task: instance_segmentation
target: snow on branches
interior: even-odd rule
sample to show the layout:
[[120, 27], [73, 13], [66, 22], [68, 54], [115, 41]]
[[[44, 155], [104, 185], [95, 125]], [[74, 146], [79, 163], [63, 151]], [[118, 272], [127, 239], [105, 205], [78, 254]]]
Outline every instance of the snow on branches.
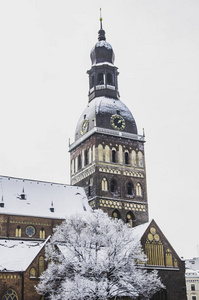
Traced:
[[121, 297], [127, 296], [133, 299], [150, 299], [154, 293], [164, 287], [161, 282], [156, 271], [148, 272], [143, 268], [146, 258], [141, 249], [140, 240], [133, 235], [133, 230], [120, 220], [113, 220], [100, 210], [96, 210], [83, 215], [77, 215], [66, 219], [60, 226], [56, 228], [55, 232], [46, 248], [46, 259], [50, 262], [48, 268], [42, 275], [37, 290], [41, 294], [48, 294], [48, 299], [59, 300], [64, 299], [93, 300], [98, 299], [102, 300], [109, 299], [118, 299]]

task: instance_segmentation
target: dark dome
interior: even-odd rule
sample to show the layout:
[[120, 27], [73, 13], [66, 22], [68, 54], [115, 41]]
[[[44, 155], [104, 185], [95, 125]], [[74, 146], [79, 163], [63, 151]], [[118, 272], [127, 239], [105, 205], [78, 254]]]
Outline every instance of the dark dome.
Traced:
[[99, 40], [91, 51], [90, 58], [91, 56], [92, 65], [100, 63], [107, 62], [113, 64], [114, 64], [115, 56], [112, 48], [110, 44], [104, 40]]
[[113, 64], [114, 64], [115, 57], [114, 54], [113, 50], [111, 46], [108, 42], [106, 42], [105, 32], [102, 28], [102, 22], [101, 24], [101, 28], [98, 32], [98, 41], [94, 47], [91, 51], [90, 58], [91, 56], [92, 65], [100, 63], [107, 62]]
[[77, 125], [75, 135], [75, 140], [78, 140], [81, 136], [82, 124], [86, 118], [88, 121], [88, 132], [95, 127], [98, 127], [111, 130], [115, 130], [111, 125], [110, 119], [114, 115], [120, 115], [124, 119], [125, 123], [125, 127], [122, 132], [125, 132], [133, 134], [137, 134], [137, 127], [134, 119], [131, 112], [123, 102], [119, 100], [111, 98], [103, 97], [97, 97], [91, 101], [87, 106], [80, 118]]

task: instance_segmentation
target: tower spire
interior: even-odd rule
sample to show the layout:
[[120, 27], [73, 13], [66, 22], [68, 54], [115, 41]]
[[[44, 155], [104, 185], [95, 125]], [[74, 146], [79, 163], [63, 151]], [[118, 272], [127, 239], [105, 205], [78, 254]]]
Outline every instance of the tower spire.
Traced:
[[104, 40], [105, 41], [106, 40], [105, 33], [105, 32], [102, 27], [102, 22], [103, 18], [102, 20], [101, 7], [100, 10], [100, 30], [98, 32], [98, 40], [100, 41]]

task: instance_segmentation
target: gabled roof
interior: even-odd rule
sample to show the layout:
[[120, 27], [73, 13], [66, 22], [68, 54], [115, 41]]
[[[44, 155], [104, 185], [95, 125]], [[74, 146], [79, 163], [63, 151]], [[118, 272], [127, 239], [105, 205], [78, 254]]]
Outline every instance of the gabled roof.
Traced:
[[40, 181], [24, 179], [14, 178], [12, 177], [0, 176], [0, 214], [5, 214], [27, 216], [46, 217], [58, 219], [63, 219], [67, 216], [73, 214], [80, 213], [90, 209], [86, 195], [84, 189], [80, 187], [72, 186], [63, 184]]
[[0, 240], [0, 272], [14, 272], [25, 271], [29, 266], [45, 245], [48, 239], [44, 242], [34, 241], [12, 240]]

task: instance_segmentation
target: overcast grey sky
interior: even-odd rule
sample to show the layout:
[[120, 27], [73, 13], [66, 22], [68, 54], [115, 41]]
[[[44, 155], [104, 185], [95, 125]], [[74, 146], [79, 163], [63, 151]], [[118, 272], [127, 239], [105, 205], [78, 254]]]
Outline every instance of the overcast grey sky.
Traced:
[[199, 177], [198, 172], [199, 160], [198, 156], [199, 150], [198, 136], [199, 124], [198, 116], [199, 82], [199, 0], [105, 0], [66, 1], [44, 0], [0, 0], [0, 84], [1, 139], [0, 156], [0, 174], [18, 177], [66, 183], [70, 183], [68, 143], [69, 138], [73, 141], [76, 123], [88, 101], [88, 76], [86, 72], [90, 67], [90, 50], [97, 41], [97, 32], [99, 28], [99, 10], [102, 6], [103, 24], [108, 42], [112, 45], [116, 57], [115, 64], [119, 69], [119, 87], [121, 99], [133, 113], [141, 135], [144, 126], [147, 140], [145, 146], [150, 219], [154, 218], [179, 255], [188, 258], [199, 255], [198, 215], [199, 205]]

